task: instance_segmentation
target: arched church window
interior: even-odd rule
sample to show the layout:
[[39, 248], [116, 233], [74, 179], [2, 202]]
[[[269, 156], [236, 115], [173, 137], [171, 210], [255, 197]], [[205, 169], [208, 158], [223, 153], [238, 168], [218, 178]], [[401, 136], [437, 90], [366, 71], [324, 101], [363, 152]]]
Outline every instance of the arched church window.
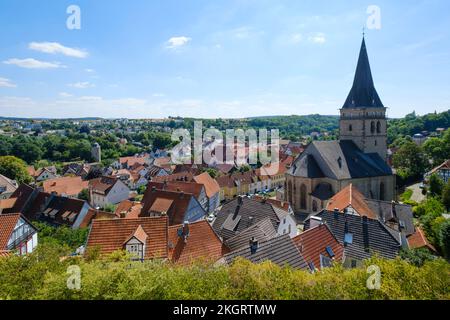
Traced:
[[300, 209], [305, 210], [306, 210], [307, 206], [306, 203], [307, 189], [305, 184], [302, 184], [300, 188]]
[[374, 145], [377, 146], [377, 140], [375, 140]]
[[315, 200], [313, 200], [312, 204], [312, 208], [313, 212], [317, 212], [318, 208], [317, 207], [317, 201]]
[[380, 185], [380, 200], [385, 200], [385, 186], [383, 182], [381, 182]]
[[379, 120], [377, 123], [377, 128], [376, 131], [377, 129], [377, 133], [381, 133], [381, 124]]
[[349, 131], [351, 132], [353, 129], [351, 123], [349, 126]]
[[372, 121], [371, 124], [371, 132], [372, 134], [375, 133], [375, 122]]
[[292, 191], [292, 181], [289, 181], [288, 186], [288, 191], [287, 189], [288, 195], [287, 200], [291, 205], [293, 204]]

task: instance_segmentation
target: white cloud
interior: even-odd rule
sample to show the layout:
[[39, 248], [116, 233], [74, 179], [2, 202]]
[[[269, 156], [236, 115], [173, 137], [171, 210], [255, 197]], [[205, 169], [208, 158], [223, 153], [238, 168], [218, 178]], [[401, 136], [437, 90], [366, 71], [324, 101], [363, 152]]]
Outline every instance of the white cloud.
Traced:
[[166, 46], [166, 48], [170, 49], [174, 49], [182, 47], [188, 44], [192, 39], [189, 37], [184, 36], [181, 36], [177, 37], [173, 37], [168, 40]]
[[73, 95], [66, 92], [61, 92], [60, 91], [59, 96], [66, 98], [73, 97]]
[[318, 44], [324, 44], [326, 42], [326, 38], [324, 33], [316, 33], [308, 37], [308, 40], [311, 42]]
[[37, 60], [32, 58], [22, 59], [13, 58], [2, 62], [5, 64], [11, 65], [15, 65], [22, 68], [33, 69], [48, 69], [65, 68], [65, 66], [58, 62], [46, 62]]
[[41, 52], [52, 54], [56, 54], [60, 53], [66, 56], [78, 58], [85, 58], [88, 56], [88, 52], [79, 49], [67, 47], [59, 43], [55, 42], [31, 42], [29, 45], [29, 49]]
[[303, 39], [303, 38], [302, 34], [298, 33], [295, 33], [290, 36], [291, 43], [296, 44], [300, 43]]
[[94, 69], [90, 69], [88, 68], [84, 70], [89, 73], [93, 73], [96, 71]]
[[79, 89], [83, 89], [95, 87], [95, 85], [91, 83], [86, 81], [87, 82], [80, 82], [69, 84], [69, 86], [75, 88]]
[[14, 88], [18, 86], [12, 82], [12, 81], [6, 78], [1, 78], [0, 76], [0, 87], [3, 87]]

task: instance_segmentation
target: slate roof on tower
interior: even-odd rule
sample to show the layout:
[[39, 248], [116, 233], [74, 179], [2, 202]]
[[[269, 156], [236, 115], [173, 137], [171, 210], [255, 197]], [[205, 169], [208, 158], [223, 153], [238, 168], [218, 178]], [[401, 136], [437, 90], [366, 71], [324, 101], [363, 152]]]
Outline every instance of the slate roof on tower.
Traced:
[[368, 56], [364, 38], [363, 38], [353, 85], [345, 102], [343, 108], [385, 108], [379, 97], [374, 85]]

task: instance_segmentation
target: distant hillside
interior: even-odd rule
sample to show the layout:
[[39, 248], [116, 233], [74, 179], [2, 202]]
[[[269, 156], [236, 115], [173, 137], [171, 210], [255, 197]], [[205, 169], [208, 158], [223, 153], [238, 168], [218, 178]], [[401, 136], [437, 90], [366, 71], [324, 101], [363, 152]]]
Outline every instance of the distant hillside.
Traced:
[[389, 121], [388, 134], [388, 140], [390, 144], [397, 138], [401, 136], [411, 136], [415, 134], [423, 131], [434, 132], [438, 128], [450, 128], [450, 110], [440, 113], [432, 113], [422, 116], [417, 116], [414, 112], [405, 116], [404, 118], [396, 119], [392, 119]]

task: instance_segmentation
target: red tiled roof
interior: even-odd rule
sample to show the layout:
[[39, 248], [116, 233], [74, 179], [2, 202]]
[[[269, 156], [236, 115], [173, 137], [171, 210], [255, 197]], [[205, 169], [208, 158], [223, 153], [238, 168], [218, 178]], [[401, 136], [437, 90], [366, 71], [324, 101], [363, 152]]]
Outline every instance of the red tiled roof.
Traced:
[[437, 252], [433, 245], [430, 244], [427, 239], [424, 233], [420, 227], [416, 227], [416, 232], [407, 238], [409, 246], [410, 249], [423, 248], [427, 248], [433, 252]]
[[11, 251], [1, 250], [0, 251], [0, 258], [3, 258], [8, 257], [12, 254]]
[[159, 198], [156, 198], [149, 210], [150, 212], [163, 213], [167, 213], [171, 207], [174, 201], [171, 199], [161, 198], [157, 197]]
[[350, 206], [356, 210], [358, 214], [362, 216], [366, 216], [372, 219], [376, 219], [378, 218], [377, 214], [372, 211], [367, 204], [363, 195], [353, 184], [351, 184], [343, 189], [335, 195], [329, 200], [327, 205], [326, 210], [330, 211], [334, 211], [334, 209], [339, 209], [339, 212], [344, 212], [345, 209]]
[[115, 213], [116, 217], [121, 218], [122, 218], [122, 213], [126, 214], [125, 215], [125, 218], [138, 218], [140, 213], [142, 209], [142, 204], [138, 202], [134, 202], [129, 200], [125, 200], [118, 204], [118, 205], [115, 211]]
[[110, 212], [106, 212], [90, 208], [87, 213], [85, 217], [81, 223], [79, 227], [81, 228], [85, 228], [91, 225], [92, 221], [96, 219], [104, 219], [102, 220], [108, 219], [112, 219], [116, 218], [116, 216]]
[[22, 213], [24, 209], [24, 207], [32, 194], [34, 190], [31, 186], [25, 184], [21, 184], [14, 192], [10, 197], [10, 199], [16, 199], [16, 200], [13, 207], [9, 209], [5, 209], [4, 208], [3, 213], [16, 213], [20, 212]]
[[344, 247], [338, 241], [326, 225], [322, 224], [312, 229], [310, 229], [297, 236], [292, 239], [307, 263], [313, 262], [315, 267], [320, 270], [320, 254], [330, 258], [326, 250], [327, 246], [331, 247], [335, 255], [334, 260], [342, 263], [344, 252]]
[[147, 189], [154, 187], [155, 187], [160, 190], [165, 190], [177, 192], [182, 192], [192, 194], [198, 199], [203, 189], [203, 185], [194, 182], [176, 181], [170, 181], [165, 183], [150, 181], [147, 186]]
[[189, 224], [189, 235], [186, 242], [178, 236], [178, 230], [184, 226], [180, 225], [169, 226], [169, 257], [172, 262], [183, 264], [187, 264], [195, 260], [206, 260], [214, 262], [220, 259], [228, 250], [222, 243], [220, 239], [213, 230], [207, 221], [203, 220]]
[[153, 176], [152, 181], [156, 182], [160, 182], [179, 181], [192, 181], [194, 176], [193, 175], [192, 173], [188, 172], [179, 172], [181, 173], [171, 174], [172, 175], [154, 177]]
[[107, 194], [110, 190], [115, 184], [118, 180], [118, 178], [108, 176], [105, 176], [95, 179], [89, 181], [89, 186], [93, 191], [98, 193]]
[[0, 250], [6, 250], [7, 248], [8, 242], [11, 237], [12, 234], [17, 223], [20, 218], [20, 214], [0, 214]]
[[87, 242], [87, 249], [99, 246], [101, 255], [109, 254], [118, 250], [124, 249], [124, 243], [130, 235], [135, 233], [140, 225], [147, 236], [145, 248], [145, 259], [160, 258], [168, 258], [168, 220], [166, 216], [160, 217], [148, 217], [133, 219], [94, 220], [91, 229]]
[[[162, 199], [172, 200], [173, 202], [169, 209], [166, 213], [168, 214], [169, 220], [170, 225], [179, 224], [183, 223], [184, 217], [187, 210], [190, 202], [193, 195], [189, 194], [168, 191], [164, 190], [152, 189], [151, 188], [146, 190], [142, 202], [143, 208], [140, 216], [152, 216], [153, 214], [152, 210], [165, 210], [168, 205], [163, 205]], [[152, 208], [155, 202], [158, 202], [157, 208]], [[169, 202], [164, 202], [166, 204]]]
[[208, 198], [212, 197], [216, 194], [220, 192], [220, 187], [216, 180], [211, 177], [207, 172], [206, 172], [194, 177], [194, 179], [196, 182], [204, 185], [206, 194]]
[[1, 199], [0, 202], [0, 210], [7, 209], [12, 209], [14, 207], [17, 200], [17, 198], [9, 198], [7, 199]]
[[43, 182], [43, 186], [44, 192], [50, 193], [55, 192], [60, 195], [77, 196], [82, 190], [87, 189], [89, 185], [89, 181], [84, 181], [78, 176], [74, 177], [63, 177], [47, 180]]

